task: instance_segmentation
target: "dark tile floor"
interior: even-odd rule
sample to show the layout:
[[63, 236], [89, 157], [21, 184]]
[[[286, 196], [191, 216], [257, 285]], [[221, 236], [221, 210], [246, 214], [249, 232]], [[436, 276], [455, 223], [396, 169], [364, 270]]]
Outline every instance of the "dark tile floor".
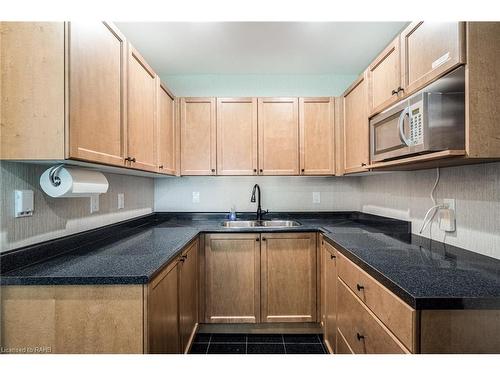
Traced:
[[327, 352], [323, 344], [322, 335], [310, 334], [214, 334], [198, 333], [190, 350], [190, 354], [326, 354]]

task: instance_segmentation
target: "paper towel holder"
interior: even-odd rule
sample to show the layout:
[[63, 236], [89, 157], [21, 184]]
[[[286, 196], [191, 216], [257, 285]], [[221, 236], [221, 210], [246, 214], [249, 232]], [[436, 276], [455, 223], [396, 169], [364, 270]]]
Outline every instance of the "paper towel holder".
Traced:
[[61, 165], [53, 166], [51, 169], [49, 173], [49, 179], [52, 185], [56, 187], [60, 185], [61, 184], [61, 180], [59, 176], [58, 177], [58, 173], [63, 166], [64, 168], [64, 164], [59, 164]]

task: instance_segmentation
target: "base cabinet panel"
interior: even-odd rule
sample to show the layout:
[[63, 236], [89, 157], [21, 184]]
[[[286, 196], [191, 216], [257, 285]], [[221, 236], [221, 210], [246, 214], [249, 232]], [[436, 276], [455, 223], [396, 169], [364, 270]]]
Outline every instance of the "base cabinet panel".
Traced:
[[205, 323], [260, 323], [260, 234], [210, 234], [205, 236]]
[[337, 260], [337, 251], [330, 245], [322, 240], [322, 249], [324, 276], [324, 291], [323, 295], [324, 311], [325, 315], [324, 320], [324, 340], [330, 352], [337, 352], [336, 344], [337, 340]]
[[317, 279], [316, 278], [317, 266], [316, 233], [262, 233], [261, 272], [262, 322], [315, 322], [317, 313], [316, 298]]
[[198, 270], [198, 241], [195, 241], [181, 256], [181, 261], [178, 266], [179, 270], [179, 328], [181, 351], [185, 353], [189, 350], [190, 344], [195, 333], [198, 319], [198, 284], [197, 280]]
[[178, 317], [179, 312], [178, 293], [178, 280], [177, 263], [169, 267], [161, 274], [153, 280], [149, 286], [148, 297], [148, 305], [147, 309], [148, 313], [147, 324], [148, 336], [148, 353], [155, 354], [170, 353], [174, 354], [180, 352], [180, 347]]

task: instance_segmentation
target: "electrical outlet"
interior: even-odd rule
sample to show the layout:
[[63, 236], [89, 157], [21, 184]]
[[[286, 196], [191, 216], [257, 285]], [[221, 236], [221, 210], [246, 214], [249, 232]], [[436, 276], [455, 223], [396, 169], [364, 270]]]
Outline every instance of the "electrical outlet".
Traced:
[[444, 231], [449, 232], [454, 232], [456, 229], [456, 214], [455, 199], [443, 199], [443, 203], [442, 203], [445, 208], [441, 208], [438, 213], [439, 217], [439, 228]]
[[90, 197], [90, 213], [98, 212], [99, 210], [99, 195], [97, 194], [92, 194]]
[[33, 215], [34, 207], [34, 195], [33, 190], [15, 190], [15, 217], [25, 217]]
[[199, 203], [200, 201], [200, 193], [198, 192], [192, 192], [192, 203]]
[[312, 194], [312, 198], [313, 204], [319, 204], [321, 201], [321, 196], [320, 192], [313, 192]]
[[118, 207], [116, 208], [120, 209], [124, 209], [124, 193], [118, 193], [118, 197], [117, 195], [118, 201]]

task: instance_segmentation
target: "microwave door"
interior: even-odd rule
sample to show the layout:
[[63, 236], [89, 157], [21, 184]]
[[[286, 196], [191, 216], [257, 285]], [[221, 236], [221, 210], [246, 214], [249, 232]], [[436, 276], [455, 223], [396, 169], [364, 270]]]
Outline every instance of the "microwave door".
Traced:
[[[380, 161], [398, 157], [405, 155], [409, 152], [409, 148], [405, 142], [402, 139], [400, 132], [400, 119], [402, 112], [401, 107], [386, 113], [382, 116], [378, 116], [372, 120], [370, 132], [371, 142], [371, 161]], [[403, 118], [403, 133], [407, 138], [409, 134], [408, 117]]]

